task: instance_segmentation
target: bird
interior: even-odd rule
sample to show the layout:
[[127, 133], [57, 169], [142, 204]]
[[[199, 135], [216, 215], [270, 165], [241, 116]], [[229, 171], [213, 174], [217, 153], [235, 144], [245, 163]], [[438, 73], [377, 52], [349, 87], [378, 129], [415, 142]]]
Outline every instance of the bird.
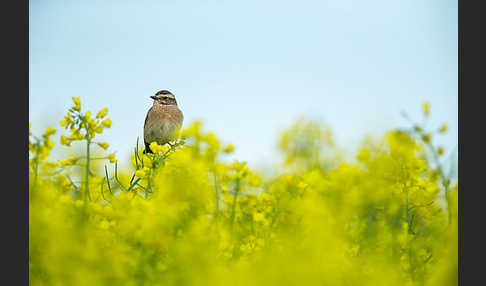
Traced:
[[177, 139], [183, 122], [183, 113], [178, 107], [174, 94], [167, 90], [161, 90], [149, 97], [153, 99], [153, 106], [148, 111], [145, 119], [144, 128], [144, 139], [145, 149], [143, 153], [153, 153], [149, 146], [151, 142], [156, 142], [160, 145], [163, 145]]

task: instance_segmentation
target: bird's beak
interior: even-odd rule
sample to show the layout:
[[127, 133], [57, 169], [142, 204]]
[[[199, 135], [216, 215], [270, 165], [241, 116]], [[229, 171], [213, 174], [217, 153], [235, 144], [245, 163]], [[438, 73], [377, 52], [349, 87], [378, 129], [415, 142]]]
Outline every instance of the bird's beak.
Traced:
[[155, 100], [157, 98], [155, 96], [151, 96], [149, 97]]

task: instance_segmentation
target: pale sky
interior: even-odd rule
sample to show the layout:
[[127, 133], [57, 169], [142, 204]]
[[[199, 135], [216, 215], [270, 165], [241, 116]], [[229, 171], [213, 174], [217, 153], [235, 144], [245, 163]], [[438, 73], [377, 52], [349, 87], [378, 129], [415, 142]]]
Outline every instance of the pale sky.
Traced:
[[279, 160], [276, 144], [279, 132], [303, 114], [318, 119], [330, 126], [339, 144], [352, 150], [367, 133], [380, 134], [388, 129], [409, 126], [399, 113], [403, 110], [420, 120], [422, 101], [431, 102], [431, 126], [438, 127], [443, 121], [449, 125], [449, 132], [438, 141], [449, 151], [457, 147], [458, 72], [457, 1], [444, 0], [292, 1], [202, 1], [31, 1], [29, 10], [29, 117], [34, 133], [40, 134], [48, 124], [59, 129], [59, 121], [72, 104], [71, 97], [80, 95], [84, 107], [95, 112], [106, 106], [114, 125], [102, 136], [123, 161], [134, 148], [137, 136], [142, 139], [145, 114], [153, 102], [149, 97], [159, 90], [167, 89], [174, 93], [185, 116], [184, 126], [196, 119], [203, 120], [205, 129], [213, 131], [225, 142], [231, 142], [237, 147], [233, 157], [254, 165]]

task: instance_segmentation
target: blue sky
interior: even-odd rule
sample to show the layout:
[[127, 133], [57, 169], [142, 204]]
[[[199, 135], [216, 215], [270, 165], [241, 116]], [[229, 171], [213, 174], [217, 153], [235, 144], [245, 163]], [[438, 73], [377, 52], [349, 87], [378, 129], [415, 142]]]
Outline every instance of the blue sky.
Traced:
[[106, 106], [114, 124], [103, 136], [123, 160], [134, 147], [137, 136], [142, 138], [145, 115], [152, 103], [149, 96], [162, 89], [168, 89], [174, 93], [185, 116], [185, 124], [199, 118], [225, 142], [233, 142], [237, 148], [234, 157], [254, 165], [279, 159], [276, 147], [277, 135], [298, 117], [304, 114], [330, 125], [339, 144], [352, 149], [366, 133], [378, 134], [390, 128], [409, 126], [399, 113], [404, 109], [414, 118], [420, 119], [422, 101], [431, 102], [431, 127], [446, 122], [451, 130], [437, 140], [449, 150], [457, 147], [458, 60], [457, 55], [457, 1], [439, 0], [298, 1], [202, 1], [30, 1], [29, 9], [29, 120], [33, 125], [33, 131], [39, 133], [48, 125], [58, 126], [59, 121], [72, 103], [71, 96], [81, 96], [83, 105], [95, 112]]

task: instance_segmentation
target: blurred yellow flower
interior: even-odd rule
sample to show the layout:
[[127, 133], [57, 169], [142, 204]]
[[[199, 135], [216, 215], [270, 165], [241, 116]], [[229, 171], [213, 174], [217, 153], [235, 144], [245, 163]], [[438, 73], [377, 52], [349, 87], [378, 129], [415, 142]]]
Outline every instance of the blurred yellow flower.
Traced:
[[249, 177], [248, 184], [251, 186], [256, 187], [260, 186], [262, 182], [262, 178], [259, 175], [252, 173], [251, 174]]
[[360, 150], [357, 156], [357, 160], [364, 162], [368, 161], [370, 158], [370, 151], [368, 149], [364, 148]]
[[51, 161], [47, 162], [46, 161], [46, 166], [49, 168], [56, 168], [60, 165], [59, 164], [55, 162], [49, 162]]
[[222, 152], [227, 153], [232, 153], [235, 149], [235, 148], [233, 144], [229, 144], [227, 145], [223, 148]]
[[211, 132], [205, 135], [204, 139], [211, 149], [216, 151], [219, 150], [220, 146], [220, 142], [219, 141], [214, 133]]
[[308, 184], [302, 181], [298, 183], [297, 187], [300, 189], [305, 189], [308, 185]]
[[48, 139], [45, 141], [45, 145], [49, 150], [53, 148], [54, 145], [55, 147], [55, 142], [52, 141]]
[[110, 164], [111, 163], [115, 163], [116, 161], [115, 157], [115, 153], [113, 153], [108, 155], [104, 158], [109, 159]]
[[47, 127], [46, 132], [44, 134], [45, 137], [48, 137], [56, 133], [56, 129], [52, 127]]
[[101, 142], [97, 143], [98, 145], [99, 146], [105, 150], [109, 147], [109, 144], [105, 142]]
[[422, 137], [422, 140], [427, 143], [429, 143], [431, 139], [431, 135], [432, 134], [428, 133], [426, 135], [425, 133]]
[[[449, 181], [426, 157], [430, 148], [440, 155], [445, 153], [443, 147], [427, 146], [411, 132], [390, 131], [383, 138], [366, 140], [359, 148], [358, 161], [333, 156], [342, 151], [332, 149], [332, 134], [315, 122], [294, 125], [282, 138], [279, 148], [292, 165], [278, 164], [268, 174], [252, 169], [243, 161], [228, 162], [219, 158], [220, 140], [211, 132], [203, 133], [201, 124], [191, 125], [189, 143], [181, 148], [170, 149], [171, 156], [165, 159], [137, 150], [131, 155], [132, 165], [104, 169], [100, 157], [116, 162], [115, 156], [95, 147], [92, 153], [84, 154], [85, 144], [71, 150], [72, 156], [58, 162], [61, 167], [76, 165], [73, 169], [55, 168], [56, 163], [46, 160], [53, 145], [48, 136], [29, 138], [29, 239], [32, 285], [140, 285], [198, 285], [202, 280], [224, 284], [236, 283], [241, 285], [296, 284], [303, 281], [310, 285], [454, 285], [457, 272], [457, 207], [458, 183]], [[107, 150], [109, 143], [92, 140], [96, 132], [106, 127], [100, 119], [86, 118], [87, 130], [81, 127], [82, 114], [70, 110], [63, 123], [68, 134], [61, 135], [61, 144], [69, 146], [74, 140], [86, 140]], [[149, 147], [157, 152], [169, 151], [169, 146], [152, 143]], [[452, 183], [442, 204], [443, 187]], [[235, 147], [228, 143], [221, 151], [232, 152]], [[134, 182], [130, 192], [125, 191]]]
[[443, 133], [447, 131], [448, 129], [448, 125], [444, 123], [444, 124], [441, 125], [440, 130], [439, 128], [440, 133]]
[[63, 167], [70, 166], [76, 164], [76, 163], [78, 159], [71, 156], [69, 156], [68, 159], [62, 160], [58, 160], [58, 161], [62, 168]]
[[73, 186], [73, 184], [66, 178], [64, 176], [61, 184], [61, 186], [64, 190], [68, 190], [72, 188]]
[[265, 216], [264, 214], [259, 212], [255, 212], [253, 215], [253, 220], [256, 222], [260, 222], [265, 220]]
[[437, 152], [439, 156], [444, 154], [445, 150], [443, 147], [439, 147]]
[[244, 161], [240, 161], [242, 162], [235, 160], [234, 160], [232, 164], [230, 166], [232, 169], [237, 171], [242, 170], [246, 168], [246, 162]]
[[110, 225], [110, 223], [106, 220], [102, 220], [99, 225], [101, 229], [105, 230], [109, 229]]
[[74, 205], [76, 206], [74, 207], [81, 208], [83, 205], [83, 201], [79, 200], [75, 200]]
[[430, 113], [430, 106], [429, 102], [424, 102], [423, 105], [423, 112], [425, 116], [428, 116]]

